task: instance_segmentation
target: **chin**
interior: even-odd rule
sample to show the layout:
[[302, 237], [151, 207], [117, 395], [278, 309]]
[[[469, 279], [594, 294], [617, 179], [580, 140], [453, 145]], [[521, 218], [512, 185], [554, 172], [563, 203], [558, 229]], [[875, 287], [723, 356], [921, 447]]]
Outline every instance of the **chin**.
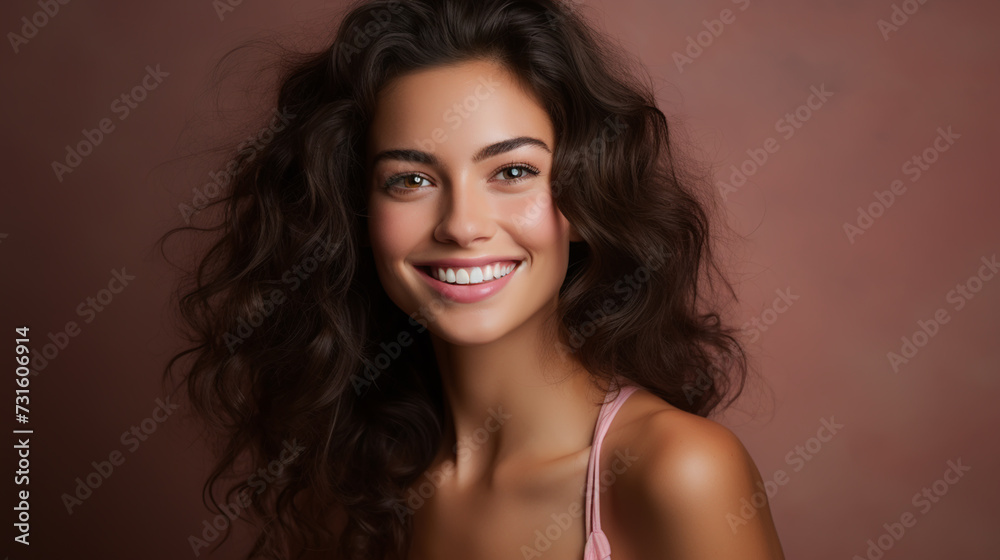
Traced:
[[[448, 319], [440, 318], [428, 326], [428, 330], [435, 336], [445, 342], [458, 346], [473, 346], [487, 344], [499, 340], [509, 333], [509, 329], [494, 321], [488, 321], [481, 318], [470, 316], [459, 318], [454, 314], [449, 314]], [[444, 325], [441, 321], [450, 321], [449, 325]]]

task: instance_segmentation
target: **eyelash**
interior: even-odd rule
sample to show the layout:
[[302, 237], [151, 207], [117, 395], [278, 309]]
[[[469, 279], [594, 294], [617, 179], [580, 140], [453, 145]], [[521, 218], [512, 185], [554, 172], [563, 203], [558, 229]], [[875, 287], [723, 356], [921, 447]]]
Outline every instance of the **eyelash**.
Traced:
[[[523, 163], [511, 162], [508, 164], [495, 170], [491, 176], [494, 176], [510, 169], [517, 168], [525, 170], [528, 174], [514, 179], [504, 180], [507, 184], [515, 184], [531, 177], [536, 176], [541, 172], [533, 166]], [[416, 176], [426, 179], [418, 173], [410, 172], [406, 172], [393, 175], [387, 179], [382, 188], [386, 191], [391, 192], [412, 192], [417, 190], [421, 187], [411, 188], [406, 188], [394, 187], [395, 183], [404, 178]]]

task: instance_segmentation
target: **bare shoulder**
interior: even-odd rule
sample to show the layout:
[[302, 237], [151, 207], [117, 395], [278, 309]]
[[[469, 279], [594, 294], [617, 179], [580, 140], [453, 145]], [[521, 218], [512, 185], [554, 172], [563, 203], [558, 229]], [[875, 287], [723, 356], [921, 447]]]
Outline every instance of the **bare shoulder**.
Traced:
[[640, 390], [630, 398], [631, 409], [623, 420], [616, 445], [630, 448], [640, 459], [636, 461], [636, 468], [626, 473], [628, 484], [643, 495], [680, 500], [693, 497], [699, 502], [711, 496], [705, 493], [718, 494], [753, 488], [757, 469], [750, 455], [740, 440], [730, 429], [715, 421], [679, 409], [645, 390]]
[[[621, 537], [629, 539], [628, 549], [642, 552], [640, 558], [737, 558], [744, 560], [784, 559], [782, 553], [759, 472], [751, 456], [741, 441], [730, 429], [715, 421], [678, 409], [645, 390], [640, 390], [629, 399], [636, 399], [617, 436], [616, 446], [631, 450], [636, 459], [634, 465], [623, 474], [614, 492], [615, 510], [627, 518]], [[747, 512], [744, 503], [752, 504]]]
[[647, 392], [648, 397], [661, 402], [662, 406], [649, 409], [635, 419], [632, 434], [636, 448], [642, 450], [647, 459], [637, 473], [650, 490], [654, 485], [664, 491], [688, 492], [708, 483], [714, 488], [725, 482], [733, 484], [750, 479], [756, 468], [749, 454], [737, 436], [729, 429], [716, 421], [683, 411], [664, 402]]

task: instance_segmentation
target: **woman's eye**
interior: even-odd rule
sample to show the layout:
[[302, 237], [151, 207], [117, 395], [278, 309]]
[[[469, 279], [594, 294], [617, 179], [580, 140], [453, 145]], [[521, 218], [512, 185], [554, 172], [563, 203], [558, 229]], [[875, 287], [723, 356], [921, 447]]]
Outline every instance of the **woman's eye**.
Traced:
[[406, 188], [414, 188], [424, 186], [420, 181], [427, 181], [423, 177], [414, 174], [412, 175], [407, 175], [401, 178], [402, 185]]
[[398, 175], [391, 178], [385, 183], [383, 187], [388, 190], [413, 190], [424, 185], [421, 181], [426, 182], [427, 180], [418, 174], [410, 174]]
[[524, 165], [511, 165], [500, 170], [495, 177], [498, 176], [502, 176], [501, 179], [510, 182], [517, 182], [528, 177], [533, 176], [538, 174], [538, 170], [532, 167]]
[[[404, 193], [417, 190], [421, 187], [431, 185], [430, 181], [421, 175], [414, 173], [407, 173], [392, 176], [384, 183], [383, 188], [388, 191], [400, 192]], [[517, 183], [523, 180], [539, 174], [539, 170], [529, 165], [523, 164], [511, 164], [497, 171], [493, 177], [501, 181], [512, 184]]]

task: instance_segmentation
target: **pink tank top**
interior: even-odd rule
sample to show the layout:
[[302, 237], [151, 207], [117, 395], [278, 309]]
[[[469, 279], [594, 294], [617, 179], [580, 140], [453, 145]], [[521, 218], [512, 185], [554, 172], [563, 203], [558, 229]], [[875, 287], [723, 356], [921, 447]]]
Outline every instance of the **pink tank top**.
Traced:
[[587, 537], [584, 555], [584, 560], [604, 560], [609, 559], [611, 554], [610, 545], [604, 533], [601, 529], [600, 518], [600, 483], [599, 460], [602, 442], [617, 412], [625, 402], [639, 387], [625, 382], [615, 399], [609, 400], [613, 391], [609, 392], [601, 408], [595, 430], [588, 467], [585, 510], [585, 533]]

